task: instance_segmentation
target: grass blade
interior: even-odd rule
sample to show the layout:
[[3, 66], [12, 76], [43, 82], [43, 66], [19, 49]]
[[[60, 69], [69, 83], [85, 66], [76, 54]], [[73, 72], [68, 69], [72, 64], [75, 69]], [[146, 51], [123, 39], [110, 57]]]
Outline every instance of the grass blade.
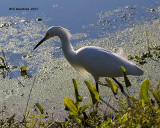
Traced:
[[10, 122], [14, 119], [15, 115], [14, 113], [7, 121], [7, 123], [12, 123]]
[[150, 53], [150, 49], [149, 44], [149, 40], [147, 30], [146, 33], [147, 42], [148, 50], [149, 55]]

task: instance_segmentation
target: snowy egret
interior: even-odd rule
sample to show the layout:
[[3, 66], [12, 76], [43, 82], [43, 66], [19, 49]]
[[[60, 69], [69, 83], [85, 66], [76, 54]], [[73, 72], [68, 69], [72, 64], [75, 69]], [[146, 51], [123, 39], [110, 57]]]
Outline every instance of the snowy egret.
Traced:
[[143, 71], [136, 66], [130, 62], [121, 57], [115, 53], [110, 52], [103, 48], [92, 46], [86, 46], [81, 48], [76, 51], [73, 48], [70, 42], [70, 38], [71, 36], [70, 32], [66, 29], [62, 27], [58, 26], [54, 26], [50, 28], [49, 28], [45, 36], [34, 48], [34, 50], [43, 42], [47, 40], [52, 37], [57, 36], [60, 38], [63, 52], [65, 57], [72, 67], [79, 72], [83, 73], [83, 71], [86, 71], [91, 74], [94, 78], [96, 83], [96, 88], [98, 92], [98, 82], [100, 77], [110, 77], [112, 78], [117, 77], [121, 77], [123, 76], [120, 66], [122, 66], [126, 69], [126, 73], [127, 75], [131, 75], [138, 76], [143, 74]]

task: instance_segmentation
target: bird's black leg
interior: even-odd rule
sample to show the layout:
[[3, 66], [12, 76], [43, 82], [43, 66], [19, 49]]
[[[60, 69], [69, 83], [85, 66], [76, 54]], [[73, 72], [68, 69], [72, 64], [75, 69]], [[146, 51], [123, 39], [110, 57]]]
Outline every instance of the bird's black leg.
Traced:
[[98, 82], [96, 80], [96, 89], [99, 94]]
[[122, 93], [124, 93], [124, 90], [122, 84], [119, 82], [114, 78], [112, 78], [118, 85], [120, 88]]

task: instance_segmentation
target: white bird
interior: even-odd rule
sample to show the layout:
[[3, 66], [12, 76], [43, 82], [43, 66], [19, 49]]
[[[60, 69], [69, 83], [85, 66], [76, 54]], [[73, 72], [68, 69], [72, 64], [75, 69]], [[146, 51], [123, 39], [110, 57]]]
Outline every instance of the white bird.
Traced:
[[96, 88], [98, 92], [98, 86], [99, 78], [102, 77], [110, 77], [112, 78], [117, 77], [121, 77], [123, 76], [122, 71], [119, 66], [123, 66], [126, 70], [126, 75], [131, 75], [138, 76], [143, 74], [143, 71], [136, 66], [130, 62], [124, 59], [118, 55], [107, 50], [103, 48], [92, 46], [86, 46], [81, 48], [76, 51], [73, 48], [70, 42], [70, 38], [71, 36], [70, 32], [66, 29], [62, 27], [58, 26], [54, 26], [50, 28], [49, 28], [45, 36], [34, 48], [34, 50], [43, 42], [47, 40], [52, 37], [57, 36], [60, 38], [63, 52], [65, 57], [72, 67], [80, 71], [80, 72], [84, 70], [91, 74], [94, 78], [96, 83]]

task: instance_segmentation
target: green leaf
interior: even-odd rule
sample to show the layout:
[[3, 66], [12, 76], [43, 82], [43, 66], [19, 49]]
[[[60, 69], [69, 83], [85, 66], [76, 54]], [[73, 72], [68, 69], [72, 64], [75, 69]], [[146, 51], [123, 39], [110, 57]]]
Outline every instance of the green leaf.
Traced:
[[71, 120], [69, 120], [65, 123], [64, 127], [65, 125], [65, 128], [68, 126]]
[[148, 80], [144, 80], [141, 84], [139, 94], [140, 99], [144, 99], [145, 101], [145, 102], [149, 103], [149, 97], [148, 90], [150, 85], [150, 81]]
[[105, 78], [106, 81], [110, 87], [114, 95], [117, 95], [118, 91], [118, 89], [116, 85], [107, 78]]
[[86, 85], [88, 88], [90, 95], [91, 101], [93, 105], [97, 103], [98, 101], [99, 103], [99, 95], [97, 91], [94, 86], [95, 85], [93, 85], [89, 82], [88, 81], [84, 81]]
[[21, 72], [26, 71], [27, 66], [22, 66], [20, 69]]
[[82, 125], [82, 121], [78, 118], [75, 116], [73, 116], [73, 120], [80, 126]]
[[122, 120], [123, 123], [127, 121], [128, 117], [128, 111], [127, 113], [123, 115]]
[[130, 55], [128, 55], [128, 59], [131, 60], [134, 58]]
[[124, 72], [126, 72], [126, 69], [122, 66], [120, 66], [121, 70]]
[[41, 113], [42, 114], [44, 114], [43, 109], [43, 107], [38, 103], [35, 104]]
[[155, 46], [156, 50], [160, 50], [160, 46]]
[[140, 101], [132, 96], [129, 96], [129, 97], [132, 101], [134, 103]]
[[80, 104], [81, 103], [78, 102], [74, 103], [77, 108], [78, 111], [80, 108]]
[[29, 121], [34, 119], [36, 115], [36, 114], [32, 115], [27, 119]]
[[160, 95], [157, 91], [153, 90], [150, 89], [150, 91], [156, 100], [157, 103], [160, 108]]
[[125, 83], [126, 87], [132, 86], [131, 85], [131, 84], [128, 77], [127, 76], [125, 72], [126, 72], [126, 69], [122, 66], [120, 66], [120, 67], [122, 71]]
[[20, 68], [21, 74], [21, 76], [26, 77], [24, 76], [28, 76], [27, 71], [26, 70], [27, 66], [23, 66]]
[[76, 106], [72, 100], [70, 98], [64, 97], [63, 100], [63, 102], [66, 108], [67, 107], [69, 110], [70, 115], [71, 113], [71, 117], [73, 115], [78, 115], [78, 110]]
[[25, 112], [25, 118], [28, 118], [28, 116], [33, 106], [30, 107], [28, 111], [28, 105]]
[[83, 112], [90, 106], [86, 105], [82, 105], [84, 106], [80, 107], [80, 112], [78, 113], [82, 114], [82, 112]]
[[75, 97], [77, 103], [80, 102], [82, 102], [82, 97], [79, 95], [78, 90], [78, 86], [79, 88], [78, 82], [74, 79], [72, 79], [74, 87], [74, 91]]
[[39, 117], [44, 117], [45, 115], [44, 114], [40, 114], [40, 115], [37, 116]]
[[7, 123], [12, 123], [10, 122], [14, 119], [15, 115], [14, 113], [7, 121]]

